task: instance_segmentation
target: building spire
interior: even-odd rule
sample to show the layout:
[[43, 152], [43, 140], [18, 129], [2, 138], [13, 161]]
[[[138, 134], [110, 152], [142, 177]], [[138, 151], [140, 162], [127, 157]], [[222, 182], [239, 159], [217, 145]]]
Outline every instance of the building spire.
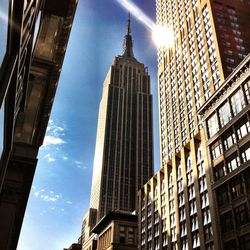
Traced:
[[122, 56], [127, 57], [134, 58], [133, 49], [133, 43], [131, 33], [130, 17], [130, 13], [128, 13], [128, 18], [127, 29], [127, 33], [124, 37], [123, 48], [123, 52]]
[[127, 35], [130, 35], [131, 33], [130, 20], [130, 11], [128, 14], [128, 18], [127, 31]]

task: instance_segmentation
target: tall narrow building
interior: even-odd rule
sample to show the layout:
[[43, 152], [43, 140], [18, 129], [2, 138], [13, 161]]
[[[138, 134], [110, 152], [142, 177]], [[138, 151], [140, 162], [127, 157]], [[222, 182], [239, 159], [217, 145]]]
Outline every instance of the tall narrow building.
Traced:
[[99, 112], [94, 162], [90, 207], [98, 210], [98, 220], [111, 211], [119, 210], [130, 211], [135, 210], [136, 206], [137, 192], [153, 174], [153, 138], [152, 115], [152, 96], [150, 93], [150, 79], [147, 69], [142, 63], [138, 62], [134, 56], [133, 49], [133, 44], [130, 27], [130, 17], [128, 20], [127, 33], [124, 38], [123, 53], [115, 58], [110, 68], [103, 85], [103, 93], [99, 108]]
[[[239, 1], [223, 0], [156, 0], [156, 8], [157, 24], [173, 29], [174, 45], [170, 48], [159, 47], [158, 56], [159, 108], [161, 169], [144, 187], [139, 194], [139, 233], [140, 249], [240, 249], [247, 249], [241, 247], [239, 239], [249, 239], [249, 235], [242, 237], [245, 232], [241, 227], [240, 237], [235, 237], [236, 233], [231, 230], [230, 234], [221, 234], [221, 229], [218, 225], [223, 219], [219, 222], [218, 217], [224, 218], [226, 211], [225, 207], [218, 212], [216, 202], [214, 180], [210, 170], [213, 166], [208, 155], [210, 148], [207, 144], [209, 137], [204, 128], [204, 123], [199, 114], [199, 109], [212, 99], [222, 89], [224, 81], [250, 50], [250, 39], [249, 26], [250, 2], [246, 0]], [[216, 121], [207, 117], [209, 130], [215, 131], [214, 136], [218, 136]], [[249, 217], [249, 199], [244, 208], [244, 216]], [[229, 106], [228, 106], [218, 114], [222, 117]], [[242, 213], [238, 210], [233, 216], [241, 217]], [[228, 248], [233, 237], [235, 244]], [[225, 160], [222, 165], [230, 163]], [[234, 173], [242, 168], [239, 163], [239, 168]], [[234, 206], [233, 202], [228, 206]], [[232, 226], [234, 230], [238, 227]], [[248, 225], [244, 225], [246, 230]]]

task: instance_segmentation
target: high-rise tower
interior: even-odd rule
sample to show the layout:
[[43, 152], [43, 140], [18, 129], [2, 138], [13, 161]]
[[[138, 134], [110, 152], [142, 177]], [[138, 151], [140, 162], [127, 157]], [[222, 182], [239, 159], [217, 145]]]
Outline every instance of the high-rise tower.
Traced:
[[[239, 1], [223, 0], [205, 0], [201, 1], [195, 0], [156, 0], [156, 6], [157, 24], [172, 28], [174, 37], [174, 45], [170, 48], [159, 47], [158, 54], [159, 111], [161, 158], [161, 170], [144, 186], [139, 195], [139, 237], [141, 249], [219, 249], [230, 246], [230, 238], [235, 237], [236, 242], [232, 249], [240, 249], [239, 240], [232, 231], [227, 235], [220, 234], [220, 230], [214, 188], [214, 180], [210, 170], [213, 166], [208, 158], [207, 141], [209, 137], [214, 136], [220, 127], [215, 119], [207, 119], [208, 130], [214, 131], [209, 136], [204, 129], [204, 124], [198, 112], [218, 91], [222, 90], [222, 84], [238, 64], [250, 51], [250, 35], [248, 25], [250, 10], [250, 2], [246, 0]], [[221, 117], [228, 113], [228, 104], [217, 114]], [[227, 212], [225, 208], [220, 210], [220, 217]], [[241, 216], [240, 210], [237, 215], [232, 212], [232, 216]], [[213, 149], [220, 150], [215, 144]], [[222, 164], [231, 164], [225, 160]], [[219, 185], [225, 180], [221, 179]], [[234, 206], [233, 201], [229, 206]], [[239, 101], [242, 96], [238, 95]]]
[[150, 93], [150, 78], [146, 67], [135, 59], [133, 52], [133, 45], [130, 27], [130, 16], [128, 20], [127, 33], [124, 38], [123, 53], [115, 58], [104, 81], [102, 98], [100, 103], [97, 132], [92, 185], [90, 203], [90, 207], [98, 209], [98, 220], [111, 211], [120, 210], [133, 211], [136, 207], [137, 192], [153, 174], [153, 138], [152, 115], [152, 96]]

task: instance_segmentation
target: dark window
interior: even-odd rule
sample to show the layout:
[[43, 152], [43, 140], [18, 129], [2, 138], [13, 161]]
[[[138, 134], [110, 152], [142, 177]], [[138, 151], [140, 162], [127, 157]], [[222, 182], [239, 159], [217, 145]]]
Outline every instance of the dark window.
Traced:
[[248, 234], [241, 236], [239, 239], [240, 249], [243, 250], [249, 250], [250, 248], [250, 234]]
[[218, 164], [218, 165], [214, 167], [214, 176], [215, 180], [217, 180], [226, 175], [227, 173], [226, 168], [223, 163], [222, 163]]
[[120, 243], [123, 243], [124, 244], [126, 240], [126, 236], [125, 227], [124, 226], [120, 226], [120, 236], [119, 234], [120, 238]]
[[221, 206], [228, 203], [229, 202], [229, 198], [228, 193], [227, 185], [226, 185], [222, 186], [222, 187], [218, 189], [217, 193], [217, 197], [218, 205]]
[[233, 250], [237, 249], [236, 246], [236, 241], [234, 240], [230, 240], [232, 241], [225, 242], [224, 245], [224, 249], [229, 250]]
[[240, 176], [238, 177], [237, 177], [230, 182], [230, 186], [232, 199], [234, 199], [242, 195], [244, 191], [243, 190], [243, 183]]
[[204, 228], [205, 243], [206, 242], [212, 239], [213, 237], [213, 235], [212, 226], [210, 225]]
[[235, 215], [236, 221], [237, 226], [240, 226], [245, 224], [249, 222], [249, 218], [247, 204], [242, 204], [244, 205], [241, 205], [233, 210], [235, 211]]
[[221, 226], [223, 234], [224, 233], [232, 230], [233, 228], [232, 212], [230, 212], [232, 211], [228, 212], [220, 216]]

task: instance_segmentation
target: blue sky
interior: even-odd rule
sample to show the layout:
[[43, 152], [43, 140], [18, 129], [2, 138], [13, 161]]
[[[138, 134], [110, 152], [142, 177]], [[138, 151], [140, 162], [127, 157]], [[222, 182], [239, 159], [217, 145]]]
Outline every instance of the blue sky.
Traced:
[[[122, 52], [122, 46], [123, 38], [126, 32], [127, 12], [114, 0], [80, 0], [78, 6], [63, 67], [53, 108], [44, 143], [39, 152], [39, 161], [36, 170], [17, 250], [23, 250], [62, 249], [77, 241], [80, 234], [82, 218], [88, 207], [92, 175], [98, 111], [98, 107], [102, 92], [102, 84], [113, 58]], [[136, 58], [148, 66], [151, 77], [151, 88], [154, 98], [155, 172], [159, 169], [158, 117], [157, 110], [157, 75], [156, 49], [153, 44], [150, 32], [140, 23], [132, 17], [131, 23], [134, 42], [134, 53]], [[155, 2], [147, 0], [136, 0], [135, 3], [143, 9], [148, 16], [155, 20]]]

